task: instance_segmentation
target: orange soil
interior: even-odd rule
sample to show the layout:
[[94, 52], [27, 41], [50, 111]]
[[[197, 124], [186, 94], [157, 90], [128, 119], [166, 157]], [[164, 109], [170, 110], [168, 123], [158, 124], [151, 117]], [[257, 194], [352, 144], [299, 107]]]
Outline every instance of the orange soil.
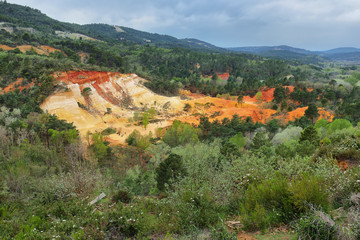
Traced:
[[[271, 102], [274, 98], [274, 96], [273, 96], [275, 88], [264, 88], [260, 90], [262, 94], [262, 99], [260, 100], [267, 102]], [[249, 96], [245, 96], [244, 99], [244, 101], [251, 102], [257, 102], [257, 100], [255, 96], [251, 97]], [[284, 86], [285, 89], [288, 88], [290, 92], [290, 93], [294, 91], [294, 86]]]
[[200, 116], [208, 116], [210, 121], [218, 120], [220, 121], [226, 118], [230, 119], [236, 114], [241, 117], [245, 118], [249, 116], [252, 117], [255, 122], [260, 122], [265, 123], [267, 119], [277, 112], [271, 109], [262, 109], [258, 106], [254, 104], [250, 104], [244, 103], [240, 104], [236, 101], [223, 99], [219, 98], [209, 97], [205, 97], [188, 101], [187, 102], [192, 106], [191, 115], [186, 115], [177, 119], [190, 124], [198, 124], [200, 120]]
[[[29, 45], [22, 45], [16, 47], [23, 53], [24, 53], [31, 50], [32, 49], [34, 49], [36, 53], [43, 55], [48, 55], [51, 53], [55, 53], [53, 52], [60, 51], [61, 53], [61, 50], [57, 49], [47, 46], [42, 45], [37, 47]], [[10, 50], [14, 50], [15, 48], [7, 46], [8, 45], [0, 45], [0, 49], [2, 49], [6, 51]]]
[[[221, 78], [223, 80], [228, 80], [228, 79], [230, 76], [230, 74], [228, 73], [216, 73], [220, 79]], [[213, 75], [204, 75], [206, 76], [202, 76], [205, 78], [212, 78]]]
[[[5, 93], [10, 92], [8, 91], [13, 91], [17, 88], [21, 91], [24, 89], [28, 89], [33, 86], [34, 86], [34, 85], [33, 81], [32, 83], [28, 84], [25, 86], [20, 86], [23, 80], [22, 78], [18, 78], [16, 81], [10, 84], [6, 87], [3, 89]], [[16, 87], [17, 85], [18, 87]]]
[[231, 76], [230, 75], [229, 73], [221, 73], [223, 74], [217, 73], [218, 77], [219, 77], [224, 80], [229, 80], [227, 79]]
[[1, 45], [0, 43], [0, 49], [7, 51], [10, 50], [14, 50], [15, 48], [10, 47], [6, 45]]
[[[305, 115], [305, 111], [306, 111], [308, 107], [301, 107], [303, 108], [298, 108], [292, 111], [287, 113], [286, 116], [285, 115], [287, 121], [295, 121], [296, 118], [299, 118]], [[318, 119], [325, 119], [331, 122], [334, 117], [334, 115], [329, 112], [328, 112], [321, 108], [318, 109], [319, 115], [320, 115]]]
[[[255, 97], [244, 96], [244, 103], [240, 104], [233, 100], [228, 100], [220, 98], [206, 97], [196, 98], [193, 100], [187, 101], [192, 107], [191, 111], [185, 115], [178, 118], [180, 120], [187, 123], [197, 125], [200, 121], [200, 116], [205, 116], [209, 117], [209, 121], [219, 120], [220, 121], [226, 118], [231, 119], [233, 115], [237, 114], [239, 116], [243, 118], [250, 117], [256, 122], [260, 122], [265, 123], [272, 119], [279, 119], [285, 124], [290, 121], [295, 121], [295, 119], [304, 116], [307, 107], [299, 108], [286, 114], [282, 114], [279, 116], [275, 110], [269, 109], [265, 109], [261, 107], [262, 103], [267, 102], [271, 102], [273, 99], [274, 88], [270, 88], [261, 90], [263, 96], [260, 102], [257, 101]], [[331, 122], [334, 116], [332, 113], [331, 113], [319, 108], [319, 119], [323, 118]], [[294, 86], [284, 86], [284, 88], [289, 88], [290, 93], [294, 90]], [[189, 93], [188, 96], [192, 96]]]

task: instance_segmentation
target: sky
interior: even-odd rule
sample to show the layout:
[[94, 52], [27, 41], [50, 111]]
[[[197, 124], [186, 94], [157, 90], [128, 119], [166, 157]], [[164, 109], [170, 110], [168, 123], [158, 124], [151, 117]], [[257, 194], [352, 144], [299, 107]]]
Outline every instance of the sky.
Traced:
[[7, 2], [23, 5], [38, 9], [50, 17], [62, 21], [81, 24], [100, 23], [129, 27], [148, 32], [170, 35], [179, 38], [195, 38], [222, 47], [267, 46], [287, 45], [312, 50], [326, 50], [338, 47], [360, 47], [360, 0], [354, 0], [222, 0], [104, 0], [50, 0], [7, 0]]

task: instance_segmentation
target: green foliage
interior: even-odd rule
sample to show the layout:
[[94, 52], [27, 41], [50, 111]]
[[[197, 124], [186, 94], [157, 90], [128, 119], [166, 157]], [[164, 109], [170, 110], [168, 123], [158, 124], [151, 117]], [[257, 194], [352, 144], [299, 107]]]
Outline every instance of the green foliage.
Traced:
[[182, 161], [181, 156], [174, 154], [170, 154], [164, 161], [159, 164], [158, 168], [156, 168], [156, 174], [157, 188], [161, 191], [165, 191], [167, 185], [171, 188], [172, 183], [183, 176], [186, 175], [186, 171], [183, 165]]
[[319, 115], [317, 107], [313, 104], [311, 104], [307, 107], [309, 108], [305, 111], [305, 116], [309, 118], [310, 119], [316, 119]]
[[239, 133], [234, 136], [235, 137], [230, 138], [228, 142], [234, 145], [239, 149], [245, 148], [244, 147], [246, 144], [246, 139], [242, 134], [240, 131]]
[[292, 140], [298, 140], [300, 137], [300, 133], [301, 133], [303, 129], [301, 127], [297, 127], [289, 125], [288, 127], [281, 132], [277, 133], [273, 138], [272, 140], [271, 140], [273, 144], [277, 146], [283, 143], [286, 143]]
[[298, 217], [301, 214], [310, 210], [310, 206], [314, 205], [322, 208], [327, 209], [329, 205], [329, 201], [326, 189], [323, 188], [323, 180], [316, 177], [310, 177], [304, 176], [301, 180], [295, 179], [290, 182], [284, 176], [277, 175], [273, 178], [264, 180], [259, 184], [251, 184], [245, 193], [245, 198], [241, 208], [241, 211], [244, 223], [244, 227], [249, 230], [263, 230], [267, 227], [275, 226], [283, 223], [287, 223]]
[[291, 200], [295, 207], [298, 212], [305, 212], [309, 210], [311, 206], [321, 207], [323, 210], [327, 211], [329, 208], [329, 202], [328, 193], [324, 183], [325, 180], [315, 176], [308, 176], [304, 175], [300, 180], [294, 179], [289, 186], [289, 190], [291, 193]]
[[136, 130], [134, 130], [128, 137], [126, 140], [126, 143], [131, 146], [135, 146], [141, 148], [141, 149], [145, 149], [150, 146], [152, 137], [152, 132], [149, 133], [149, 135], [142, 136], [140, 132]]
[[285, 89], [282, 87], [280, 86], [275, 88], [273, 96], [274, 96], [274, 100], [273, 101], [277, 103], [283, 102], [281, 101], [286, 98], [286, 96]]
[[109, 135], [116, 133], [116, 129], [112, 128], [113, 127], [109, 127], [105, 129], [100, 133], [104, 136]]
[[193, 144], [199, 141], [198, 134], [198, 130], [188, 124], [182, 123], [179, 121], [175, 120], [171, 128], [167, 130], [162, 140], [163, 141], [170, 146], [173, 147], [180, 145], [184, 145], [189, 143]]
[[145, 129], [146, 129], [146, 128], [149, 123], [149, 113], [145, 112], [144, 111], [142, 118], [142, 122]]
[[301, 133], [301, 135], [299, 141], [301, 142], [308, 141], [316, 146], [318, 146], [320, 138], [316, 129], [314, 126], [307, 126]]
[[259, 229], [263, 230], [267, 227], [274, 226], [277, 224], [290, 221], [294, 217], [294, 207], [291, 201], [291, 195], [288, 186], [288, 179], [278, 176], [273, 179], [265, 180], [260, 184], [254, 185], [256, 184], [250, 185], [245, 194], [245, 198], [244, 203], [241, 208], [245, 229], [250, 230], [255, 230]]
[[270, 140], [266, 132], [257, 132], [255, 135], [251, 144], [251, 148], [255, 149], [259, 149], [263, 146], [270, 146], [271, 144]]
[[345, 119], [337, 119], [327, 125], [326, 128], [327, 132], [329, 135], [334, 133], [339, 130], [346, 129], [354, 127], [353, 126], [350, 121], [349, 121]]
[[309, 215], [301, 218], [300, 219], [297, 225], [296, 230], [300, 239], [316, 240], [327, 239], [331, 240], [333, 239], [337, 239], [336, 233], [336, 229], [335, 227], [330, 225], [330, 223], [324, 221], [324, 220], [313, 214]]
[[257, 101], [261, 101], [263, 96], [261, 91], [260, 91], [256, 93], [255, 97]]
[[99, 134], [92, 134], [92, 142], [93, 142], [91, 146], [92, 149], [98, 162], [99, 166], [103, 167], [106, 166], [111, 166], [112, 164], [112, 152], [111, 148], [106, 145], [103, 139], [103, 136]]

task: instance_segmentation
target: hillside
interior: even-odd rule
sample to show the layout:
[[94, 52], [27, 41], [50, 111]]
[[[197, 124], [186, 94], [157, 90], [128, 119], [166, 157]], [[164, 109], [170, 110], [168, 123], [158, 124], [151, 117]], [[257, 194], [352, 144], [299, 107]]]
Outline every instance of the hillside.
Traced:
[[76, 34], [82, 34], [89, 37], [103, 41], [118, 42], [124, 41], [144, 45], [152, 45], [164, 47], [185, 47], [205, 51], [226, 51], [226, 50], [207, 43], [199, 44], [199, 40], [194, 41], [182, 40], [171, 36], [149, 33], [121, 26], [113, 26], [105, 24], [89, 24], [83, 25], [61, 22], [50, 18], [36, 9], [15, 4], [0, 2], [0, 22], [7, 24], [7, 27], [16, 27], [31, 28], [38, 31], [49, 34], [53, 34], [57, 31]]
[[[256, 122], [266, 123], [275, 118], [281, 120], [284, 124], [304, 116], [306, 107], [294, 114], [293, 112], [278, 114], [274, 109], [266, 109], [262, 104], [273, 100], [274, 89], [262, 90], [262, 100], [246, 96], [241, 104], [234, 100], [200, 96], [193, 97], [190, 92], [182, 92], [189, 98], [183, 101], [178, 97], [166, 97], [157, 95], [142, 85], [147, 81], [134, 74], [124, 74], [105, 72], [79, 71], [75, 72], [59, 72], [54, 75], [60, 85], [70, 90], [63, 92], [57, 92], [48, 97], [41, 106], [44, 111], [56, 115], [61, 119], [74, 123], [84, 139], [88, 132], [101, 132], [107, 128], [114, 128], [117, 132], [107, 137], [110, 142], [123, 144], [134, 129], [143, 134], [156, 133], [157, 129], [171, 126], [176, 119], [186, 123], [199, 125], [201, 117], [209, 117], [210, 122], [221, 121], [225, 118], [231, 119], [235, 114], [244, 119], [251, 117]], [[145, 130], [140, 121], [133, 120], [136, 112], [141, 115], [149, 109], [156, 110], [156, 114]], [[327, 111], [321, 110], [319, 119], [332, 120], [333, 115]], [[190, 110], [184, 111], [184, 105], [192, 106]], [[83, 89], [88, 89], [89, 95], [85, 97]]]
[[348, 61], [356, 63], [360, 61], [358, 60], [360, 50], [356, 48], [346, 47], [339, 48], [322, 51], [311, 51], [303, 49], [291, 47], [284, 45], [279, 46], [275, 46], [245, 47], [238, 47], [228, 48], [229, 50], [237, 52], [255, 54], [261, 56], [267, 57], [271, 57], [293, 61], [299, 61], [305, 63], [317, 63], [331, 61]]

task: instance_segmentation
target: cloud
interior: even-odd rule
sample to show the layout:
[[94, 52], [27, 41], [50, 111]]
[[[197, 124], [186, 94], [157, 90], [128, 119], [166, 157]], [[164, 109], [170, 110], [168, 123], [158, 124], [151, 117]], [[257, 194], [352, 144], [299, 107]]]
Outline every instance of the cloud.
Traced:
[[360, 47], [358, 41], [360, 34], [356, 30], [360, 22], [360, 1], [356, 0], [232, 0], [181, 0], [177, 1], [161, 0], [146, 1], [142, 0], [109, 0], [105, 2], [90, 0], [54, 0], [50, 1], [40, 0], [8, 0], [8, 2], [26, 5], [39, 9], [50, 16], [61, 21], [74, 22], [82, 24], [99, 22], [129, 27], [145, 31], [171, 35], [181, 38], [190, 37], [198, 38], [220, 46], [271, 45], [285, 44], [312, 49], [323, 49], [341, 46], [351, 46]]

